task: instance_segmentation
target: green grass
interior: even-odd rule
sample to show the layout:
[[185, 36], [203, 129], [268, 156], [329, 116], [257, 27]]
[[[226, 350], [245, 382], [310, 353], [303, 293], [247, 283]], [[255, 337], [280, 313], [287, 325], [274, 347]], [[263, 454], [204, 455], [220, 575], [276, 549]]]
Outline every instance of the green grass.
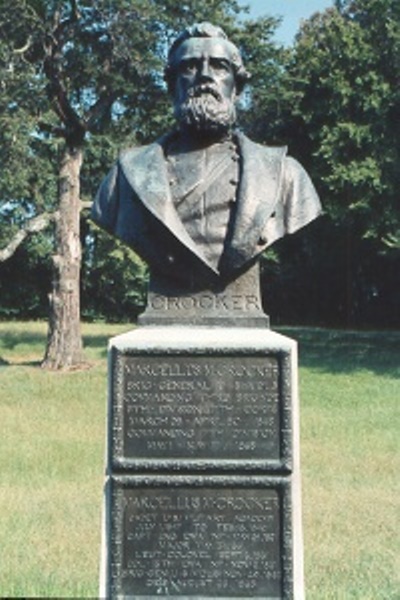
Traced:
[[[0, 596], [96, 597], [97, 591], [105, 420], [106, 376], [106, 345], [109, 337], [127, 330], [129, 326], [95, 324], [83, 326], [89, 369], [66, 373], [45, 372], [38, 367], [44, 351], [46, 327], [44, 323], [0, 323], [0, 418], [2, 425], [0, 444]], [[400, 599], [399, 562], [399, 459], [400, 335], [392, 332], [359, 333], [312, 329], [281, 329], [281, 332], [299, 340], [302, 437], [303, 504], [307, 600], [372, 600]]]
[[93, 325], [84, 328], [86, 352], [92, 368], [68, 373], [46, 372], [39, 368], [39, 362], [43, 355], [46, 327], [44, 323], [0, 323], [0, 417], [2, 425], [2, 435], [0, 441], [0, 470], [1, 476], [0, 499], [0, 596], [49, 596], [92, 597], [97, 596], [97, 577], [99, 553], [105, 420], [106, 379], [106, 349], [108, 337], [128, 328]]
[[351, 598], [362, 600], [400, 599], [399, 525], [400, 509], [400, 449], [399, 436], [400, 414], [400, 335], [393, 333], [345, 333], [311, 329], [285, 332], [300, 340], [300, 365], [303, 501], [307, 596], [308, 600], [344, 600]]

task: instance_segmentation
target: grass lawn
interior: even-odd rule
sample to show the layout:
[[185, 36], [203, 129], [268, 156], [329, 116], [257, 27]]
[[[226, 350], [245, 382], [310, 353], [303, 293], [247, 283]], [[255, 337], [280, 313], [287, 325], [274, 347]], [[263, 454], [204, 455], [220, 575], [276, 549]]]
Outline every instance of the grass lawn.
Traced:
[[[298, 340], [300, 348], [300, 373], [304, 533], [307, 600], [345, 600], [349, 598], [368, 600], [400, 599], [399, 479], [400, 332], [344, 332], [318, 329], [282, 328], [281, 332]], [[44, 323], [0, 323], [0, 420], [2, 424], [0, 443], [0, 597], [96, 597], [97, 593], [105, 419], [106, 377], [106, 345], [109, 337], [128, 330], [129, 326], [96, 324], [84, 325], [84, 340], [90, 369], [66, 373], [45, 372], [38, 367], [44, 351], [46, 328]]]

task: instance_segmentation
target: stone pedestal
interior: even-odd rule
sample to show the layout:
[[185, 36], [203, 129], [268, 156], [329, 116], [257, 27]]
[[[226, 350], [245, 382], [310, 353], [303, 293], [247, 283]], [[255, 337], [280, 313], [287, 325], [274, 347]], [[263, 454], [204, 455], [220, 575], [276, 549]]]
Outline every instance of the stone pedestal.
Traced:
[[296, 342], [266, 329], [235, 327], [144, 326], [111, 340], [109, 351], [109, 385], [108, 448], [101, 587], [101, 597], [158, 598], [224, 598], [303, 599], [303, 563], [300, 507], [299, 440]]

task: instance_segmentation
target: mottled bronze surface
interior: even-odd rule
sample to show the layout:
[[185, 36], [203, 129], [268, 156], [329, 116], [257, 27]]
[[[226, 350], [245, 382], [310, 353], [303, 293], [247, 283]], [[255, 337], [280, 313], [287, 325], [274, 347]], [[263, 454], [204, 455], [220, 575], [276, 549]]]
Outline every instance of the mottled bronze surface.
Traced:
[[[215, 289], [223, 290], [254, 265], [263, 251], [282, 236], [295, 232], [317, 217], [321, 212], [318, 196], [307, 174], [298, 162], [286, 155], [286, 148], [268, 147], [254, 143], [235, 127], [235, 103], [247, 77], [239, 52], [220, 29], [204, 23], [195, 26], [173, 46], [169, 56], [167, 79], [174, 104], [177, 128], [151, 144], [126, 150], [101, 185], [93, 205], [92, 218], [96, 223], [128, 244], [150, 265], [152, 289], [163, 286], [166, 298], [202, 292], [216, 293]], [[200, 311], [201, 318], [206, 318], [205, 311]]]
[[189, 468], [225, 469], [240, 462], [244, 465], [276, 471], [289, 471], [290, 456], [287, 451], [290, 446], [290, 389], [283, 377], [288, 367], [283, 353], [261, 356], [228, 352], [222, 355], [211, 353], [196, 355], [152, 354], [148, 355], [118, 354], [114, 362], [113, 405], [111, 432], [113, 466], [118, 469], [140, 469], [144, 463], [148, 469], [154, 460], [153, 468], [164, 465], [167, 460], [171, 466], [183, 459]]
[[232, 477], [219, 478], [184, 477], [177, 481], [139, 477], [113, 478], [111, 494], [115, 508], [112, 528], [111, 545], [116, 557], [110, 569], [111, 594], [117, 597], [145, 597], [248, 598], [279, 599], [290, 596], [292, 581], [290, 562], [284, 560], [286, 553], [290, 554], [290, 538], [286, 537], [282, 526], [290, 517], [290, 501], [286, 481], [277, 479]]

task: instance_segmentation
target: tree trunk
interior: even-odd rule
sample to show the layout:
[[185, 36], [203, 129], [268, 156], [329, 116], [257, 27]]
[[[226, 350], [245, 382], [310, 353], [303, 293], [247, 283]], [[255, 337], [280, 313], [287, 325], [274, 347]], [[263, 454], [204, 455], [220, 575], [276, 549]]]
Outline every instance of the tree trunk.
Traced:
[[58, 217], [55, 221], [55, 244], [56, 252], [53, 258], [53, 288], [49, 298], [50, 302], [50, 308], [47, 347], [42, 367], [52, 369], [70, 368], [83, 363], [83, 354], [80, 321], [80, 279], [81, 253], [79, 229], [80, 225], [80, 172], [82, 161], [82, 147], [72, 147], [67, 144], [61, 162], [59, 178], [59, 204]]

